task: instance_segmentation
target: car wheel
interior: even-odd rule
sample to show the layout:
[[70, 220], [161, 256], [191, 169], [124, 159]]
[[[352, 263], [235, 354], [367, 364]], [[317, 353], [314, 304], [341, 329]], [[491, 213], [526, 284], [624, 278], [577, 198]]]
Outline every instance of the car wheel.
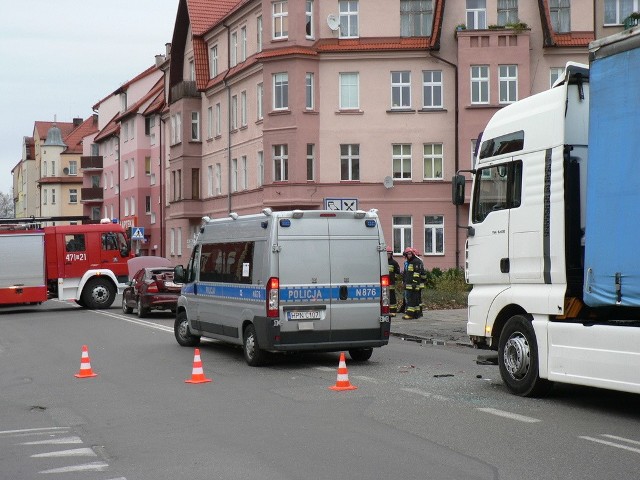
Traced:
[[101, 278], [95, 278], [86, 283], [81, 296], [83, 304], [90, 309], [106, 309], [110, 307], [115, 299], [116, 291], [111, 281]]
[[521, 396], [544, 396], [550, 389], [553, 383], [539, 377], [538, 347], [534, 329], [529, 319], [523, 315], [515, 315], [508, 320], [500, 336], [498, 351], [498, 360], [501, 377], [511, 392]]
[[188, 322], [188, 318], [185, 311], [181, 311], [177, 316], [174, 325], [174, 334], [177, 341], [179, 345], [187, 347], [192, 347], [197, 346], [200, 342], [200, 337], [192, 334], [189, 328]]
[[124, 314], [131, 314], [133, 311], [133, 309], [127, 305], [127, 298], [125, 294], [123, 294], [122, 303], [122, 309]]
[[357, 362], [361, 362], [369, 360], [373, 352], [373, 348], [362, 348], [358, 349], [353, 349], [349, 350], [349, 354], [352, 360]]
[[137, 314], [139, 318], [143, 318], [144, 317], [148, 314], [149, 310], [149, 309], [143, 307], [142, 304], [141, 297], [139, 297], [137, 301]]
[[246, 328], [244, 332], [244, 340], [243, 344], [244, 356], [248, 365], [253, 366], [259, 366], [265, 362], [266, 352], [260, 349], [257, 338], [255, 328], [251, 323]]

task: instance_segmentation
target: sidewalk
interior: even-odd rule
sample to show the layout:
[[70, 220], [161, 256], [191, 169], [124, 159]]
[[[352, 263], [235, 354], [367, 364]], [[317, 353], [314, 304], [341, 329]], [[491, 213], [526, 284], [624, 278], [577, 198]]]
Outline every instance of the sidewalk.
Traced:
[[455, 309], [451, 310], [430, 310], [424, 311], [423, 318], [406, 320], [402, 319], [403, 314], [399, 314], [391, 319], [391, 335], [408, 339], [419, 341], [423, 341], [437, 345], [454, 345], [471, 346], [466, 330], [467, 314], [467, 309]]

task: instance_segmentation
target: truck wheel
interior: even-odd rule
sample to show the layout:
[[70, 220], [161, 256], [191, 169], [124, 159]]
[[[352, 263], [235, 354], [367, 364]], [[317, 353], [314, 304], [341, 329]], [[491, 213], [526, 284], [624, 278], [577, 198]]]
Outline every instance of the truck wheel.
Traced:
[[373, 352], [373, 348], [362, 348], [358, 349], [353, 349], [349, 350], [349, 354], [352, 360], [357, 362], [361, 362], [369, 360]]
[[124, 314], [131, 314], [133, 311], [133, 309], [127, 305], [126, 297], [123, 294], [122, 303], [122, 309]]
[[81, 296], [83, 304], [90, 309], [107, 309], [112, 305], [115, 299], [116, 291], [112, 283], [108, 280], [100, 278], [94, 278], [86, 283]]
[[264, 363], [266, 353], [260, 349], [257, 338], [255, 328], [251, 323], [244, 331], [244, 356], [248, 365], [253, 366], [259, 366]]
[[200, 341], [200, 337], [195, 335], [191, 334], [188, 323], [188, 318], [185, 311], [181, 311], [177, 316], [174, 325], [174, 334], [177, 341], [181, 346], [189, 347], [193, 347], [199, 345]]
[[142, 305], [141, 298], [138, 298], [137, 303], [137, 314], [139, 318], [143, 318], [149, 313], [149, 309], [143, 307]]
[[543, 396], [550, 391], [552, 383], [539, 377], [539, 366], [537, 342], [534, 329], [529, 319], [522, 315], [516, 315], [508, 320], [501, 334], [498, 349], [498, 360], [501, 377], [511, 392], [521, 396]]

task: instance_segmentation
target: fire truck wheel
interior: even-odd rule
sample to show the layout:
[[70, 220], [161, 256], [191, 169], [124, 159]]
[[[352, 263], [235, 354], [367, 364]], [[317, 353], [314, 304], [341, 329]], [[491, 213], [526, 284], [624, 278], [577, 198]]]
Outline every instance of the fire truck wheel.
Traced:
[[176, 319], [174, 323], [174, 331], [175, 337], [179, 345], [189, 347], [197, 346], [200, 342], [200, 337], [198, 336], [192, 335], [188, 325], [188, 320], [186, 312], [182, 311], [177, 314]]
[[115, 299], [116, 291], [114, 285], [108, 280], [100, 278], [94, 278], [85, 285], [82, 295], [82, 300], [88, 309], [105, 309], [110, 307]]
[[523, 315], [515, 315], [508, 320], [500, 336], [498, 351], [498, 360], [501, 377], [511, 392], [521, 396], [533, 397], [543, 396], [549, 392], [552, 383], [539, 377], [538, 347], [534, 329], [529, 318]]

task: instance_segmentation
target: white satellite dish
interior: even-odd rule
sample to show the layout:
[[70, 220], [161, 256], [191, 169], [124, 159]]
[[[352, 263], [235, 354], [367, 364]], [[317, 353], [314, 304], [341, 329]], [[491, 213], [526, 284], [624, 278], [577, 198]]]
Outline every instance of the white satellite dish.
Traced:
[[385, 188], [389, 189], [393, 187], [394, 185], [394, 181], [392, 177], [390, 176], [386, 176], [384, 179], [383, 184]]
[[332, 31], [337, 31], [340, 25], [339, 19], [333, 14], [329, 14], [327, 18], [327, 24]]

